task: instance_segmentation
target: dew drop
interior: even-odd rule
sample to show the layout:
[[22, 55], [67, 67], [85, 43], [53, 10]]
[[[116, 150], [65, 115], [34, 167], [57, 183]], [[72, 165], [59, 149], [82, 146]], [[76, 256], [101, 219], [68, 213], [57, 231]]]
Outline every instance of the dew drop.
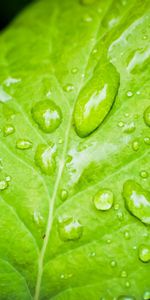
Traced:
[[150, 106], [148, 106], [146, 110], [144, 112], [144, 120], [146, 125], [150, 127]]
[[31, 148], [32, 146], [32, 142], [28, 140], [24, 139], [19, 139], [18, 141], [17, 139], [16, 145], [17, 149], [22, 150], [26, 150]]
[[59, 126], [62, 120], [62, 114], [60, 109], [53, 101], [49, 100], [44, 100], [46, 101], [41, 101], [35, 104], [31, 111], [32, 112], [32, 116], [34, 120], [38, 125], [41, 130], [46, 133], [51, 133], [55, 131]]
[[62, 189], [61, 192], [61, 200], [64, 201], [67, 199], [68, 195], [68, 191], [64, 189]]
[[74, 74], [78, 73], [78, 68], [76, 67], [71, 70], [72, 74]]
[[58, 222], [58, 230], [60, 238], [64, 241], [72, 241], [80, 239], [82, 235], [83, 229], [83, 228], [80, 222], [76, 219], [72, 217], [67, 217], [69, 218], [61, 219]]
[[124, 278], [128, 277], [127, 276], [127, 273], [124, 269], [121, 273], [121, 277]]
[[96, 47], [94, 50], [93, 48], [92, 55], [94, 55], [98, 53], [98, 49]]
[[148, 172], [144, 170], [143, 169], [140, 173], [140, 176], [145, 179], [146, 178], [148, 177]]
[[128, 281], [126, 281], [125, 285], [127, 288], [130, 287], [130, 282]]
[[114, 209], [117, 210], [119, 209], [119, 204], [117, 202], [114, 206]]
[[90, 15], [86, 15], [83, 17], [83, 21], [89, 23], [90, 23], [94, 20], [93, 19]]
[[150, 193], [147, 191], [143, 189], [143, 187], [134, 181], [133, 180], [129, 180], [125, 182], [123, 188], [123, 196], [125, 200], [125, 203], [126, 207], [131, 214], [136, 217], [141, 221], [146, 224], [150, 224]]
[[63, 89], [65, 92], [72, 92], [74, 90], [74, 86], [72, 84], [68, 84], [64, 86]]
[[107, 239], [107, 244], [110, 244], [111, 242], [111, 240], [109, 239]]
[[122, 128], [122, 126], [123, 128], [125, 124], [124, 123], [124, 122], [120, 121], [118, 124], [118, 127]]
[[114, 199], [114, 195], [113, 195], [112, 191], [111, 191], [107, 189], [101, 189], [103, 190], [99, 190], [95, 195], [93, 199], [94, 204], [97, 210], [101, 210], [104, 211], [108, 210], [112, 207]]
[[110, 264], [112, 268], [113, 266], [113, 268], [116, 267], [117, 264], [115, 260], [112, 260]]
[[118, 219], [121, 221], [122, 221], [124, 216], [123, 215], [122, 211], [119, 211], [117, 214]]
[[135, 139], [132, 143], [132, 148], [134, 151], [138, 151], [140, 146], [139, 142], [136, 140]]
[[143, 295], [143, 298], [141, 299], [145, 300], [149, 300], [150, 298], [150, 291], [145, 291]]
[[0, 191], [2, 191], [6, 189], [7, 189], [8, 185], [8, 182], [5, 180], [1, 180], [0, 183]]
[[144, 141], [146, 145], [150, 145], [150, 137], [146, 137], [145, 136]]
[[130, 239], [130, 233], [127, 231], [125, 231], [124, 234], [126, 240]]
[[124, 133], [128, 133], [129, 134], [135, 131], [136, 127], [135, 128], [135, 124], [136, 123], [133, 122], [125, 124], [123, 131]]
[[3, 128], [3, 132], [4, 136], [7, 136], [13, 134], [15, 131], [15, 129], [13, 125], [7, 125]]
[[134, 94], [130, 91], [128, 91], [127, 94], [128, 97], [132, 97], [133, 95]]
[[34, 211], [33, 218], [34, 221], [38, 226], [43, 225], [43, 220], [44, 222], [42, 215], [41, 216], [40, 212], [36, 211]]
[[[106, 60], [104, 64], [98, 64], [94, 71], [93, 76], [86, 84], [81, 91], [79, 95], [75, 106], [74, 113], [74, 122], [76, 131], [79, 137], [85, 137], [92, 133], [92, 132], [98, 128], [111, 109], [118, 91], [119, 81], [119, 76], [114, 66]], [[109, 77], [111, 73], [111, 78]]]
[[120, 296], [119, 296], [117, 300], [136, 300], [136, 298], [132, 296], [126, 295], [122, 295]]
[[39, 167], [42, 172], [43, 173], [47, 175], [51, 175], [54, 171], [56, 166], [55, 155], [56, 157], [56, 146], [52, 143], [50, 144], [49, 142], [49, 146], [42, 144], [38, 145], [35, 155], [35, 162], [38, 167]]
[[139, 258], [142, 262], [146, 263], [150, 261], [150, 247], [144, 246], [146, 245], [142, 245], [139, 247], [138, 256], [139, 254]]

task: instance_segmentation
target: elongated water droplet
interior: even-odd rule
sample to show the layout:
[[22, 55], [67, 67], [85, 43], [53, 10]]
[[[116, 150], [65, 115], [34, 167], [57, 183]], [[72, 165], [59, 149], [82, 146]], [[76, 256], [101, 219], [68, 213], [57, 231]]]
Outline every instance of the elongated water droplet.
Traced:
[[63, 88], [65, 92], [72, 92], [74, 90], [74, 86], [72, 84], [68, 84], [63, 87]]
[[146, 263], [150, 261], [150, 247], [149, 247], [145, 245], [141, 245], [139, 248], [138, 255], [139, 253], [139, 258], [142, 262]]
[[124, 232], [125, 239], [128, 239], [126, 240], [130, 239], [130, 233], [127, 231]]
[[138, 141], [136, 140], [135, 139], [132, 143], [132, 148], [134, 151], [138, 151], [140, 146]]
[[56, 166], [55, 155], [56, 157], [56, 146], [52, 143], [50, 144], [49, 142], [49, 146], [42, 144], [38, 145], [35, 155], [35, 162], [36, 164], [44, 174], [49, 175], [53, 174], [54, 171]]
[[75, 67], [71, 70], [72, 74], [76, 74], [78, 72], [78, 68], [76, 67]]
[[7, 136], [13, 134], [15, 131], [15, 129], [13, 125], [6, 125], [3, 129], [4, 136]]
[[130, 282], [128, 281], [126, 281], [125, 285], [126, 287], [130, 287]]
[[64, 189], [62, 189], [61, 192], [61, 200], [64, 201], [67, 199], [68, 195], [68, 191]]
[[148, 106], [146, 110], [144, 112], [144, 120], [146, 125], [150, 127], [150, 106]]
[[106, 61], [105, 63], [97, 66], [95, 70], [92, 78], [85, 86], [80, 93], [75, 106], [74, 115], [74, 119], [75, 127], [77, 134], [81, 137], [85, 137], [92, 133], [96, 129], [100, 126], [106, 116], [109, 112], [113, 104], [118, 90], [119, 80], [119, 76], [114, 66]]
[[63, 241], [71, 241], [77, 240], [82, 236], [83, 228], [80, 222], [76, 219], [72, 217], [70, 217], [68, 218], [62, 219], [58, 221], [58, 230], [60, 237]]
[[20, 150], [26, 150], [31, 148], [32, 146], [32, 142], [28, 140], [24, 139], [19, 139], [16, 143], [16, 147]]
[[114, 199], [114, 195], [113, 195], [112, 191], [105, 189], [101, 189], [103, 190], [99, 190], [95, 195], [93, 199], [94, 203], [95, 206], [97, 210], [101, 210], [103, 211], [108, 210], [112, 207]]
[[62, 114], [60, 109], [53, 101], [49, 100], [44, 100], [46, 101], [41, 101], [35, 104], [35, 105], [32, 109], [32, 116], [34, 120], [38, 125], [41, 130], [46, 133], [51, 133], [56, 130], [59, 126], [62, 120]]
[[150, 291], [145, 291], [143, 295], [143, 298], [141, 299], [145, 300], [149, 300], [150, 298]]
[[125, 182], [123, 188], [123, 198], [124, 196], [126, 206], [129, 212], [140, 220], [144, 223], [146, 224], [150, 224], [150, 193], [142, 188], [142, 186], [132, 180], [129, 180]]
[[0, 183], [0, 191], [2, 191], [6, 189], [7, 189], [8, 185], [8, 182], [5, 180], [1, 180]]
[[144, 170], [143, 169], [140, 173], [140, 176], [145, 179], [146, 178], [148, 177], [148, 172]]

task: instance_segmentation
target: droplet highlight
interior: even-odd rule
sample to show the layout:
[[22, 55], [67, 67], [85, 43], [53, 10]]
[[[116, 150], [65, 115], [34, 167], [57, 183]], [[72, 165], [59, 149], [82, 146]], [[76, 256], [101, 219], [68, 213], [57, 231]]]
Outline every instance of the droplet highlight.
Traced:
[[41, 172], [47, 175], [52, 175], [56, 167], [56, 159], [55, 161], [56, 153], [56, 147], [53, 143], [49, 143], [49, 146], [42, 144], [38, 145], [37, 149], [36, 150], [35, 157], [35, 161], [36, 165], [40, 168]]
[[150, 261], [150, 247], [149, 247], [145, 245], [141, 245], [139, 248], [138, 255], [139, 255], [139, 259], [143, 262], [146, 263]]
[[13, 125], [6, 125], [5, 127], [4, 125], [3, 132], [4, 136], [8, 136], [14, 133], [15, 131], [15, 129]]
[[110, 209], [112, 206], [114, 201], [114, 197], [113, 192], [107, 189], [101, 189], [103, 190], [99, 190], [95, 195], [93, 199], [94, 204], [97, 210], [105, 211]]

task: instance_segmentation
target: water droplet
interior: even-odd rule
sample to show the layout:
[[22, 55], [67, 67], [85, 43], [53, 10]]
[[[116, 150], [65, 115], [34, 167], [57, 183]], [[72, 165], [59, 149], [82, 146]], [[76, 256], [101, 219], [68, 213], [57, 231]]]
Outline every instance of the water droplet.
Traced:
[[136, 300], [136, 298], [132, 296], [126, 295], [122, 295], [120, 296], [119, 296], [117, 300]]
[[123, 131], [124, 133], [128, 133], [129, 134], [135, 131], [136, 127], [135, 128], [135, 124], [136, 123], [133, 122], [125, 124]]
[[146, 263], [150, 261], [150, 247], [143, 245], [142, 244], [139, 248], [138, 255], [139, 253], [139, 258], [142, 262]]
[[130, 282], [128, 281], [126, 281], [125, 285], [126, 287], [130, 287]]
[[96, 1], [94, 0], [80, 0], [81, 4], [84, 5], [90, 5], [94, 3]]
[[43, 218], [41, 214], [39, 213], [41, 212], [35, 211], [34, 210], [33, 219], [34, 221], [38, 226], [43, 225]]
[[150, 137], [145, 137], [144, 140], [145, 144], [150, 145]]
[[0, 183], [0, 191], [2, 191], [6, 189], [7, 189], [8, 185], [8, 182], [5, 180], [1, 180]]
[[64, 189], [62, 189], [61, 192], [61, 200], [64, 201], [67, 199], [68, 195], [68, 191]]
[[23, 139], [19, 139], [18, 141], [17, 139], [16, 146], [19, 150], [26, 150], [32, 147], [32, 142], [28, 140]]
[[6, 125], [3, 129], [4, 136], [7, 136], [13, 134], [15, 131], [15, 129], [13, 125]]
[[4, 84], [8, 87], [9, 87], [13, 84], [15, 84], [21, 82], [21, 79], [14, 78], [10, 77], [8, 77], [4, 82]]
[[63, 139], [61, 137], [58, 141], [59, 144], [62, 144], [63, 143]]
[[140, 176], [143, 178], [147, 178], [148, 176], [148, 172], [144, 170], [143, 169], [140, 173]]
[[69, 218], [61, 219], [58, 222], [58, 230], [60, 237], [63, 241], [71, 241], [77, 240], [82, 236], [83, 228], [80, 222], [76, 219], [72, 217], [67, 217]]
[[145, 300], [149, 300], [150, 298], [150, 291], [145, 291], [143, 295], [143, 298], [141, 299]]
[[127, 231], [124, 232], [125, 239], [128, 239], [126, 240], [130, 239], [130, 233]]
[[118, 123], [118, 127], [122, 128], [125, 124], [123, 124], [125, 123], [121, 121]]
[[11, 178], [10, 176], [6, 176], [5, 180], [8, 182], [10, 182]]
[[137, 91], [136, 94], [139, 95], [142, 93], [139, 91]]
[[148, 37], [148, 35], [144, 35], [143, 38], [145, 41]]
[[72, 74], [76, 74], [78, 72], [78, 68], [76, 67], [71, 70]]
[[146, 125], [150, 127], [150, 106], [148, 106], [146, 110], [144, 112], [144, 120]]
[[96, 255], [96, 253], [94, 252], [92, 252], [90, 253], [89, 254], [90, 257], [95, 257]]
[[114, 209], [117, 210], [119, 209], [119, 204], [117, 202], [114, 206]]
[[113, 266], [113, 268], [116, 267], [117, 264], [115, 260], [112, 260], [110, 264], [112, 268]]
[[46, 133], [51, 133], [56, 130], [59, 126], [62, 120], [62, 114], [60, 109], [54, 102], [49, 100], [44, 100], [46, 101], [41, 101], [35, 104], [35, 105], [32, 109], [32, 116], [34, 120], [38, 125], [41, 130]]
[[98, 49], [96, 47], [94, 50], [93, 48], [92, 54], [94, 55], [98, 53]]
[[124, 269], [121, 273], [121, 277], [124, 278], [128, 277], [127, 276], [127, 273]]
[[108, 210], [112, 207], [114, 199], [114, 195], [113, 195], [112, 191], [105, 189], [101, 189], [103, 190], [99, 190], [95, 195], [93, 199], [94, 203], [95, 206], [97, 210], [101, 210], [103, 211]]
[[150, 224], [150, 193], [142, 188], [142, 186], [132, 180], [129, 180], [125, 182], [123, 188], [123, 196], [125, 200], [126, 207], [131, 214], [136, 217], [144, 223], [146, 224]]
[[56, 146], [52, 143], [50, 144], [49, 142], [49, 146], [42, 144], [38, 145], [35, 155], [35, 161], [36, 165], [40, 168], [43, 173], [47, 175], [51, 175], [54, 171], [56, 166], [55, 155], [56, 157]]
[[74, 90], [74, 86], [72, 84], [68, 84], [63, 87], [63, 88], [65, 92], [72, 92]]
[[90, 23], [94, 20], [93, 19], [90, 15], [86, 15], [83, 17], [83, 21], [89, 23]]
[[121, 221], [123, 220], [123, 215], [122, 211], [119, 211], [117, 214], [118, 219]]
[[134, 94], [130, 91], [128, 91], [127, 94], [128, 97], [132, 97], [133, 95]]
[[[86, 137], [99, 127], [102, 122], [111, 109], [115, 99], [118, 90], [119, 80], [119, 76], [115, 68], [112, 64], [105, 61], [105, 64], [99, 64], [94, 71], [93, 76], [82, 89], [79, 95], [75, 106], [74, 115], [74, 119], [75, 127], [77, 134], [81, 137]], [[109, 77], [111, 73], [111, 78]]]
[[140, 146], [139, 142], [136, 140], [135, 139], [132, 143], [132, 148], [134, 151], [138, 151]]
[[111, 240], [109, 239], [107, 239], [107, 244], [110, 244], [111, 242]]

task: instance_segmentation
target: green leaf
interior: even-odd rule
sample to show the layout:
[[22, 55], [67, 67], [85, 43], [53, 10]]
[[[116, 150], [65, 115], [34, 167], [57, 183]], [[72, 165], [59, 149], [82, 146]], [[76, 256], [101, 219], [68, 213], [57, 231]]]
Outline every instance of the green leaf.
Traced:
[[150, 244], [149, 209], [150, 175], [149, 166], [150, 142], [149, 109], [150, 105], [149, 80], [150, 69], [149, 46], [150, 7], [149, 0], [71, 0], [41, 0], [35, 2], [20, 15], [0, 36], [0, 194], [0, 300], [76, 300], [149, 299], [150, 291]]

